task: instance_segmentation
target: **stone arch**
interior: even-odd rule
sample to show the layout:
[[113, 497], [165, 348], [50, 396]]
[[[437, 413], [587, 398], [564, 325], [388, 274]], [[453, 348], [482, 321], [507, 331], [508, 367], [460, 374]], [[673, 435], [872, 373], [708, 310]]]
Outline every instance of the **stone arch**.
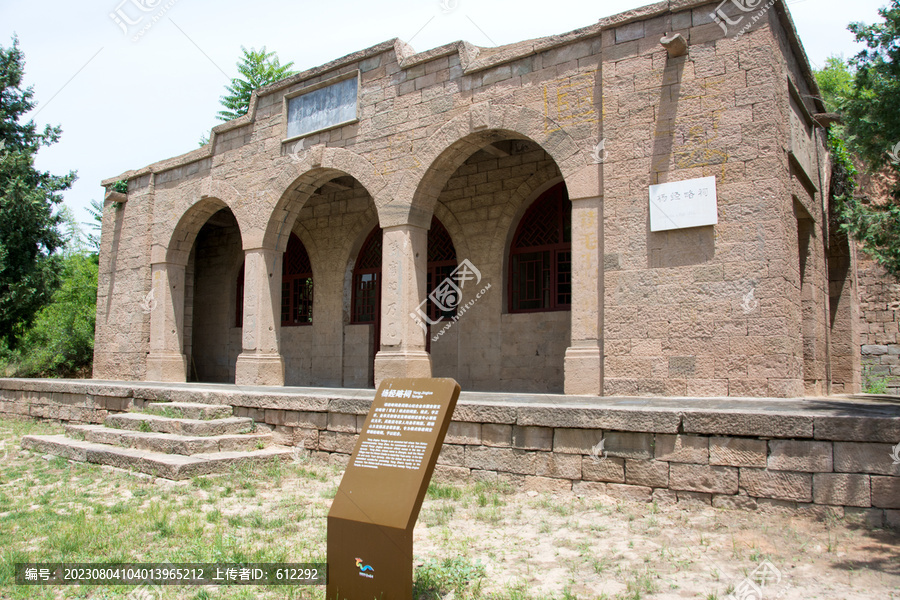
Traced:
[[458, 260], [462, 260], [469, 257], [470, 254], [467, 242], [463, 233], [462, 227], [455, 215], [447, 207], [440, 203], [436, 203], [433, 213], [441, 222], [449, 234], [455, 248]]
[[321, 275], [322, 265], [318, 249], [314, 240], [308, 229], [297, 218], [291, 231], [302, 243], [310, 259], [312, 268], [313, 278], [315, 279], [317, 274]]
[[291, 161], [281, 172], [272, 184], [273, 189], [284, 191], [274, 203], [271, 214], [261, 235], [248, 236], [247, 244], [283, 251], [286, 246], [288, 236], [299, 213], [311, 194], [323, 184], [339, 176], [351, 176], [361, 184], [372, 198], [376, 207], [386, 203], [386, 183], [373, 164], [360, 155], [342, 148], [327, 148], [322, 144], [306, 150], [301, 150], [291, 155]]
[[[556, 123], [539, 112], [523, 106], [480, 104], [452, 119], [438, 130], [418, 153], [420, 166], [404, 176], [394, 197], [401, 200], [379, 207], [379, 214], [383, 227], [408, 222], [427, 227], [438, 197], [447, 181], [461, 164], [476, 151], [493, 142], [512, 139], [525, 139], [535, 143], [551, 156], [570, 187], [576, 188], [575, 197], [599, 196], [598, 176], [590, 176], [598, 171], [598, 166], [590, 161], [591, 144], [586, 141], [579, 142]], [[548, 123], [555, 125], [552, 129], [547, 127]], [[410, 204], [402, 205], [403, 200]]]
[[223, 209], [229, 209], [238, 221], [239, 231], [243, 239], [244, 233], [241, 228], [241, 223], [237, 216], [229, 205], [221, 199], [214, 197], [204, 197], [190, 206], [181, 216], [166, 245], [157, 244], [151, 263], [168, 263], [183, 266], [187, 265], [194, 242], [200, 230], [213, 214]]
[[517, 229], [522, 218], [535, 200], [539, 198], [545, 191], [564, 180], [558, 173], [554, 176], [551, 170], [547, 169], [534, 174], [519, 186], [508, 203], [504, 208], [504, 214], [497, 221], [491, 252], [495, 256], [502, 256], [501, 269], [501, 289], [504, 295], [501, 306], [504, 313], [508, 312], [508, 291], [510, 252], [510, 248]]

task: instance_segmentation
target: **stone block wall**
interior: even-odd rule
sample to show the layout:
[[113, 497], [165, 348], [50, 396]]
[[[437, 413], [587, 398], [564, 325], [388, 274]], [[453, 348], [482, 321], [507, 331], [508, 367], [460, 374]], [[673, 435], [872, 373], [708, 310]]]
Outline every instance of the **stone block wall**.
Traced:
[[[547, 397], [532, 397], [522, 404], [500, 395], [494, 400], [464, 394], [457, 406], [434, 474], [437, 481], [463, 484], [481, 480], [503, 480], [520, 489], [605, 495], [661, 503], [680, 502], [738, 509], [779, 507], [822, 515], [827, 511], [862, 515], [871, 525], [900, 527], [900, 464], [893, 459], [893, 445], [900, 443], [900, 411], [882, 406], [854, 414], [849, 406], [813, 405], [805, 409], [771, 403], [763, 407], [751, 401], [726, 409], [680, 407], [547, 403]], [[146, 402], [187, 401], [232, 405], [236, 416], [252, 417], [260, 428], [273, 432], [276, 443], [300, 448], [306, 454], [339, 466], [347, 463], [365, 419], [373, 392], [247, 391], [92, 382], [0, 379], [0, 416], [98, 423], [109, 413], [141, 408]]]
[[[709, 17], [719, 4], [697, 0], [669, 0], [613, 16], [576, 31], [488, 51], [460, 42], [417, 53], [397, 39], [357, 52], [258, 90], [247, 115], [216, 127], [208, 146], [119, 176], [129, 180], [127, 236], [143, 270], [111, 262], [111, 250], [102, 255], [96, 376], [138, 380], [146, 351], [146, 317], [137, 313], [141, 298], [150, 290], [148, 259], [163, 279], [176, 279], [201, 227], [216, 210], [227, 207], [237, 221], [246, 252], [281, 253], [292, 230], [304, 243], [312, 259], [316, 292], [314, 325], [306, 332], [281, 332], [261, 318], [245, 338], [261, 346], [246, 349], [244, 383], [342, 385], [364, 379], [346, 345], [352, 265], [371, 228], [424, 228], [434, 214], [450, 232], [460, 257], [479, 267], [491, 290], [455, 327], [454, 337], [436, 339], [432, 359], [436, 372], [453, 373], [466, 389], [559, 392], [568, 368], [571, 394], [788, 397], [829, 392], [829, 335], [846, 346], [853, 335], [835, 335], [828, 304], [836, 301], [825, 254], [827, 165], [822, 130], [812, 122], [816, 87], [787, 11], [781, 3], [762, 9], [743, 32], [725, 31]], [[541, 191], [562, 180], [573, 202], [573, 307], [568, 319], [547, 313], [521, 326], [507, 308], [507, 249], [520, 216]], [[648, 186], [711, 175], [717, 177], [718, 225], [649, 232]], [[284, 99], [353, 74], [360, 84], [356, 121], [288, 140]], [[182, 353], [194, 332], [166, 333], [179, 326], [180, 298], [166, 290], [166, 306], [154, 314], [153, 375], [178, 381]], [[416, 306], [409, 293], [398, 311], [385, 310], [384, 361], [425, 370], [418, 331], [405, 319]], [[687, 55], [670, 57], [659, 38], [677, 32], [689, 43]], [[278, 286], [258, 277], [244, 294], [258, 301]], [[104, 248], [113, 248], [117, 228], [104, 225]]]
[[97, 378], [120, 378], [142, 380], [146, 372], [146, 357], [149, 347], [150, 315], [149, 305], [159, 299], [148, 296], [151, 291], [150, 264], [146, 257], [151, 244], [150, 229], [153, 207], [152, 194], [148, 187], [150, 175], [133, 179], [129, 183], [129, 193], [125, 202], [115, 202], [126, 197], [107, 198], [104, 203], [99, 264], [93, 376]]
[[898, 323], [900, 323], [900, 282], [889, 275], [872, 259], [861, 252], [858, 255], [858, 273], [860, 304], [860, 339], [863, 373], [863, 387], [864, 391], [882, 383], [889, 394], [900, 395], [900, 337], [898, 337]]

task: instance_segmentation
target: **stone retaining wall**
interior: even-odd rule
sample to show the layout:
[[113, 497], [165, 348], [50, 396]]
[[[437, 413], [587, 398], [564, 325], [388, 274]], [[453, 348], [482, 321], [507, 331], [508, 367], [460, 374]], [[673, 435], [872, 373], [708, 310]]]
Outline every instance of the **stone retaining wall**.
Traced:
[[[524, 489], [606, 495], [662, 503], [683, 502], [744, 509], [775, 507], [862, 516], [871, 525], [900, 527], [900, 463], [891, 456], [900, 439], [900, 405], [852, 402], [843, 398], [813, 399], [802, 402], [743, 400], [716, 401], [687, 399], [654, 403], [640, 399], [462, 394], [435, 471], [437, 481], [503, 480]], [[274, 434], [277, 443], [302, 448], [312, 456], [336, 464], [347, 464], [372, 398], [373, 390], [274, 389], [143, 384], [0, 379], [0, 417], [19, 416], [73, 422], [101, 423], [107, 414], [141, 408], [145, 402], [174, 400], [232, 405], [236, 416], [249, 416]]]

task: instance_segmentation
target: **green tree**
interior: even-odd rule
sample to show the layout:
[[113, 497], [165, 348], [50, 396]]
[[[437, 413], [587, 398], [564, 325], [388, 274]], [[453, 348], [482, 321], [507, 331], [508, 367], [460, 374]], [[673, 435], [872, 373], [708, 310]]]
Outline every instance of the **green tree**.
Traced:
[[70, 376], [82, 374], [92, 364], [95, 325], [98, 264], [96, 255], [76, 253], [62, 258], [61, 285], [53, 294], [52, 301], [38, 312], [31, 327], [23, 335], [19, 350], [14, 357], [15, 374], [19, 376]]
[[[875, 170], [892, 163], [897, 172], [897, 164], [891, 162], [890, 152], [900, 141], [900, 0], [891, 0], [891, 6], [878, 10], [884, 22], [871, 25], [853, 23], [848, 28], [855, 36], [857, 42], [865, 43], [868, 47], [851, 60], [855, 73], [852, 89], [844, 100], [842, 108], [847, 120], [847, 131], [851, 148]], [[894, 189], [895, 197], [899, 197], [900, 189]]]
[[219, 99], [226, 110], [220, 111], [216, 117], [223, 121], [228, 121], [239, 117], [247, 113], [252, 91], [261, 87], [274, 83], [296, 73], [291, 70], [293, 62], [281, 65], [275, 52], [266, 52], [265, 46], [259, 51], [252, 49], [248, 50], [242, 46], [243, 55], [237, 66], [241, 77], [232, 79], [231, 84], [226, 87], [228, 94]]
[[853, 74], [844, 58], [836, 56], [827, 57], [825, 67], [815, 73], [825, 106], [828, 111], [837, 112], [841, 111], [841, 103], [851, 94], [853, 83]]
[[52, 145], [60, 139], [61, 128], [48, 126], [40, 133], [32, 120], [22, 123], [23, 116], [35, 107], [32, 87], [21, 89], [24, 72], [24, 55], [15, 36], [9, 48], [0, 47], [0, 341], [12, 347], [39, 309], [48, 302], [57, 283], [58, 259], [51, 255], [65, 242], [58, 228], [61, 223], [60, 215], [53, 208], [63, 200], [60, 192], [69, 188], [76, 178], [75, 171], [60, 177], [34, 168], [34, 158], [40, 147]]
[[[833, 127], [829, 139], [836, 173], [840, 175], [838, 185], [832, 189], [832, 200], [840, 216], [840, 227], [861, 244], [862, 249], [896, 277], [900, 277], [900, 40], [900, 0], [891, 0], [891, 6], [878, 10], [884, 22], [871, 25], [853, 23], [848, 28], [867, 48], [846, 62], [836, 57], [829, 58], [824, 69], [815, 73], [827, 110], [841, 112], [845, 124]], [[854, 162], [862, 168], [888, 175], [888, 180], [893, 181], [890, 198], [865, 203], [853, 194], [855, 169]]]
[[90, 201], [90, 208], [86, 208], [93, 220], [85, 224], [89, 230], [86, 234], [86, 240], [88, 248], [95, 254], [99, 254], [101, 239], [101, 229], [103, 217], [104, 203], [95, 199]]

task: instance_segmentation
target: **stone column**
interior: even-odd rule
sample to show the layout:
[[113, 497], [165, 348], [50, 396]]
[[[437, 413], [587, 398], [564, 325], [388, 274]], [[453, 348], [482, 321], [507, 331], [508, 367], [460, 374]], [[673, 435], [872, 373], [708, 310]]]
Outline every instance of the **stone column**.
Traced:
[[281, 276], [283, 253], [267, 249], [245, 250], [244, 293], [242, 342], [242, 352], [237, 358], [235, 384], [240, 385], [283, 386], [285, 381], [284, 370], [284, 361], [280, 353], [280, 328]]
[[185, 265], [169, 263], [157, 263], [151, 265], [151, 293], [145, 300], [143, 306], [144, 310], [150, 310], [150, 351], [147, 357], [147, 367], [145, 379], [149, 381], [172, 382], [185, 382], [187, 361], [183, 351], [184, 300], [185, 284]]
[[603, 291], [602, 197], [572, 199], [572, 294], [571, 317], [571, 344], [565, 354], [564, 390], [566, 394], [591, 395], [603, 395], [603, 350], [602, 335], [603, 317], [602, 313]]
[[425, 350], [425, 332], [410, 315], [426, 297], [427, 240], [427, 229], [409, 224], [404, 224], [383, 228], [383, 246], [381, 299], [381, 334], [380, 349], [375, 358], [375, 382], [376, 388], [383, 379], [390, 377], [432, 377], [431, 357]]

